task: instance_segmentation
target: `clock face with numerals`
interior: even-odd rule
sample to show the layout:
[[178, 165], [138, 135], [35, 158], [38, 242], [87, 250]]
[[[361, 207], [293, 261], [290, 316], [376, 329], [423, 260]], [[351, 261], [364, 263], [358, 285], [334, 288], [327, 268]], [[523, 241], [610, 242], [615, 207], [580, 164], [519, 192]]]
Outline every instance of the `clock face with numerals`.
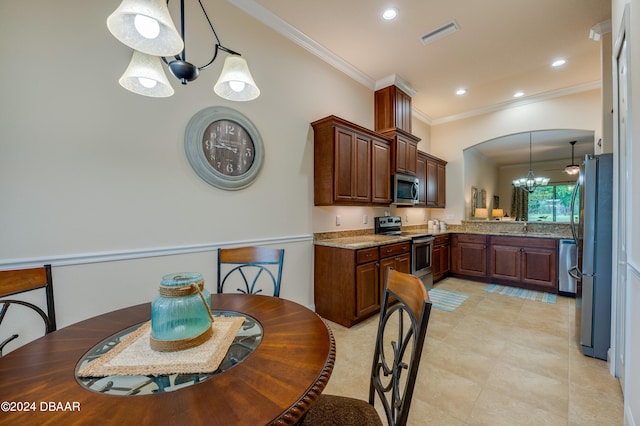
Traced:
[[238, 111], [225, 107], [211, 107], [203, 110], [194, 115], [187, 126], [185, 133], [185, 149], [189, 162], [199, 176], [212, 185], [222, 189], [233, 190], [245, 188], [255, 180], [261, 167], [264, 157], [263, 145], [259, 132], [252, 122]]
[[255, 147], [251, 136], [241, 124], [230, 120], [224, 119], [215, 121], [208, 126], [204, 133], [202, 144], [202, 148], [209, 163], [213, 168], [223, 175], [230, 176], [240, 176], [245, 173], [253, 165], [255, 153]]

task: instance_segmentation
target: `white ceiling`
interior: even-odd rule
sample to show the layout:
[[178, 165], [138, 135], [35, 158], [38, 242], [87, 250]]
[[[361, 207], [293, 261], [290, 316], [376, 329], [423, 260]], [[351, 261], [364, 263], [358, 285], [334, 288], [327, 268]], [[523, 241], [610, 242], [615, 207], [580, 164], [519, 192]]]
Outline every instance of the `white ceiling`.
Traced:
[[[412, 106], [416, 115], [428, 123], [436, 124], [504, 107], [516, 102], [524, 102], [600, 87], [600, 43], [589, 38], [590, 29], [606, 33], [611, 11], [611, 0], [321, 0], [228, 0], [233, 4], [374, 90], [386, 86], [394, 77], [408, 84], [415, 92], [412, 97]], [[423, 44], [419, 37], [453, 20], [458, 24], [460, 30], [427, 45]], [[395, 6], [400, 13], [394, 21], [383, 21], [380, 16], [384, 7]], [[563, 67], [551, 68], [551, 62], [561, 56], [568, 61]], [[465, 96], [458, 96], [454, 93], [460, 86], [469, 90]], [[525, 92], [524, 96], [516, 100], [511, 96], [518, 90]], [[569, 147], [568, 140], [563, 136], [562, 143]], [[528, 138], [525, 144], [528, 162]]]

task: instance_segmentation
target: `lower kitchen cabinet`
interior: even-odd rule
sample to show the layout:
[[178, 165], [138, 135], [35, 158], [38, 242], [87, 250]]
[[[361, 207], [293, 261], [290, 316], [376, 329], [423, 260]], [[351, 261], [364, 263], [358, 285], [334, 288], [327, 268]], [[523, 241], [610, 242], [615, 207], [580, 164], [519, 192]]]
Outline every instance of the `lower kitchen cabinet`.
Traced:
[[558, 268], [557, 261], [558, 257], [557, 240], [555, 239], [523, 237], [491, 236], [491, 243], [490, 266], [489, 275], [492, 281], [499, 284], [509, 285], [553, 293], [558, 293]]
[[386, 273], [388, 266], [402, 272], [410, 272], [410, 242], [404, 242], [356, 250], [344, 248], [318, 245], [314, 246], [315, 255], [314, 270], [314, 300], [316, 312], [322, 317], [347, 327], [351, 326], [379, 312], [386, 278]]
[[557, 239], [549, 238], [471, 234], [452, 234], [451, 239], [451, 273], [455, 276], [483, 282], [487, 282], [553, 293], [558, 293], [558, 252]]
[[453, 234], [451, 238], [451, 257], [452, 261], [451, 270], [452, 274], [465, 277], [472, 277], [487, 278], [487, 235], [473, 234]]
[[434, 242], [432, 256], [432, 263], [433, 281], [435, 282], [447, 276], [450, 270], [450, 235], [434, 236]]

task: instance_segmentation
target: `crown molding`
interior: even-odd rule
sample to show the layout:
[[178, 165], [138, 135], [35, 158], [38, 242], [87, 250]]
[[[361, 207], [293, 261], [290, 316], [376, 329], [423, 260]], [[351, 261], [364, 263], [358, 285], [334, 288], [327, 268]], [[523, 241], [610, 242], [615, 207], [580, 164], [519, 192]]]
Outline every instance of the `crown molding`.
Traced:
[[233, 5], [264, 24], [305, 49], [314, 55], [371, 90], [375, 90], [375, 81], [370, 77], [325, 47], [318, 43], [296, 28], [286, 22], [270, 11], [259, 4], [252, 0], [227, 0]]
[[411, 97], [415, 96], [416, 90], [405, 80], [401, 77], [396, 74], [391, 75], [380, 79], [375, 82], [375, 91], [393, 85], [399, 88]]
[[601, 89], [602, 85], [600, 80], [580, 85], [568, 87], [531, 96], [513, 101], [509, 101], [496, 104], [487, 107], [469, 111], [463, 113], [431, 120], [431, 125], [437, 125], [460, 120], [489, 113], [539, 102], [569, 95], [588, 91], [596, 89]]

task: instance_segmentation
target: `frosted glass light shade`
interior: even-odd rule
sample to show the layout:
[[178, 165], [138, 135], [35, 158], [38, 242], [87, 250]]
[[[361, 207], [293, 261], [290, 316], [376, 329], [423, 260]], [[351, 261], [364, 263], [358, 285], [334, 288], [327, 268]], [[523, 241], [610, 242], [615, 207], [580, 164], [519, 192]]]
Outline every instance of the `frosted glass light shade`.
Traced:
[[245, 59], [240, 56], [234, 55], [230, 55], [226, 57], [222, 72], [218, 80], [214, 86], [214, 92], [219, 96], [225, 99], [235, 101], [249, 101], [255, 99], [260, 95], [260, 91], [252, 77]]
[[159, 57], [150, 55], [134, 50], [130, 64], [122, 76], [119, 80], [120, 85], [131, 92], [142, 95], [152, 97], [168, 97], [174, 94], [174, 90], [171, 86], [164, 72], [161, 61]]
[[[165, 0], [123, 0], [119, 7], [107, 18], [107, 26], [110, 31], [119, 41], [135, 50], [156, 56], [172, 56], [182, 52], [184, 44], [172, 20]], [[153, 30], [149, 34], [139, 25], [150, 19], [139, 19], [144, 17], [149, 18], [157, 23], [157, 36], [153, 37]], [[136, 17], [138, 17], [138, 24], [136, 29]]]

